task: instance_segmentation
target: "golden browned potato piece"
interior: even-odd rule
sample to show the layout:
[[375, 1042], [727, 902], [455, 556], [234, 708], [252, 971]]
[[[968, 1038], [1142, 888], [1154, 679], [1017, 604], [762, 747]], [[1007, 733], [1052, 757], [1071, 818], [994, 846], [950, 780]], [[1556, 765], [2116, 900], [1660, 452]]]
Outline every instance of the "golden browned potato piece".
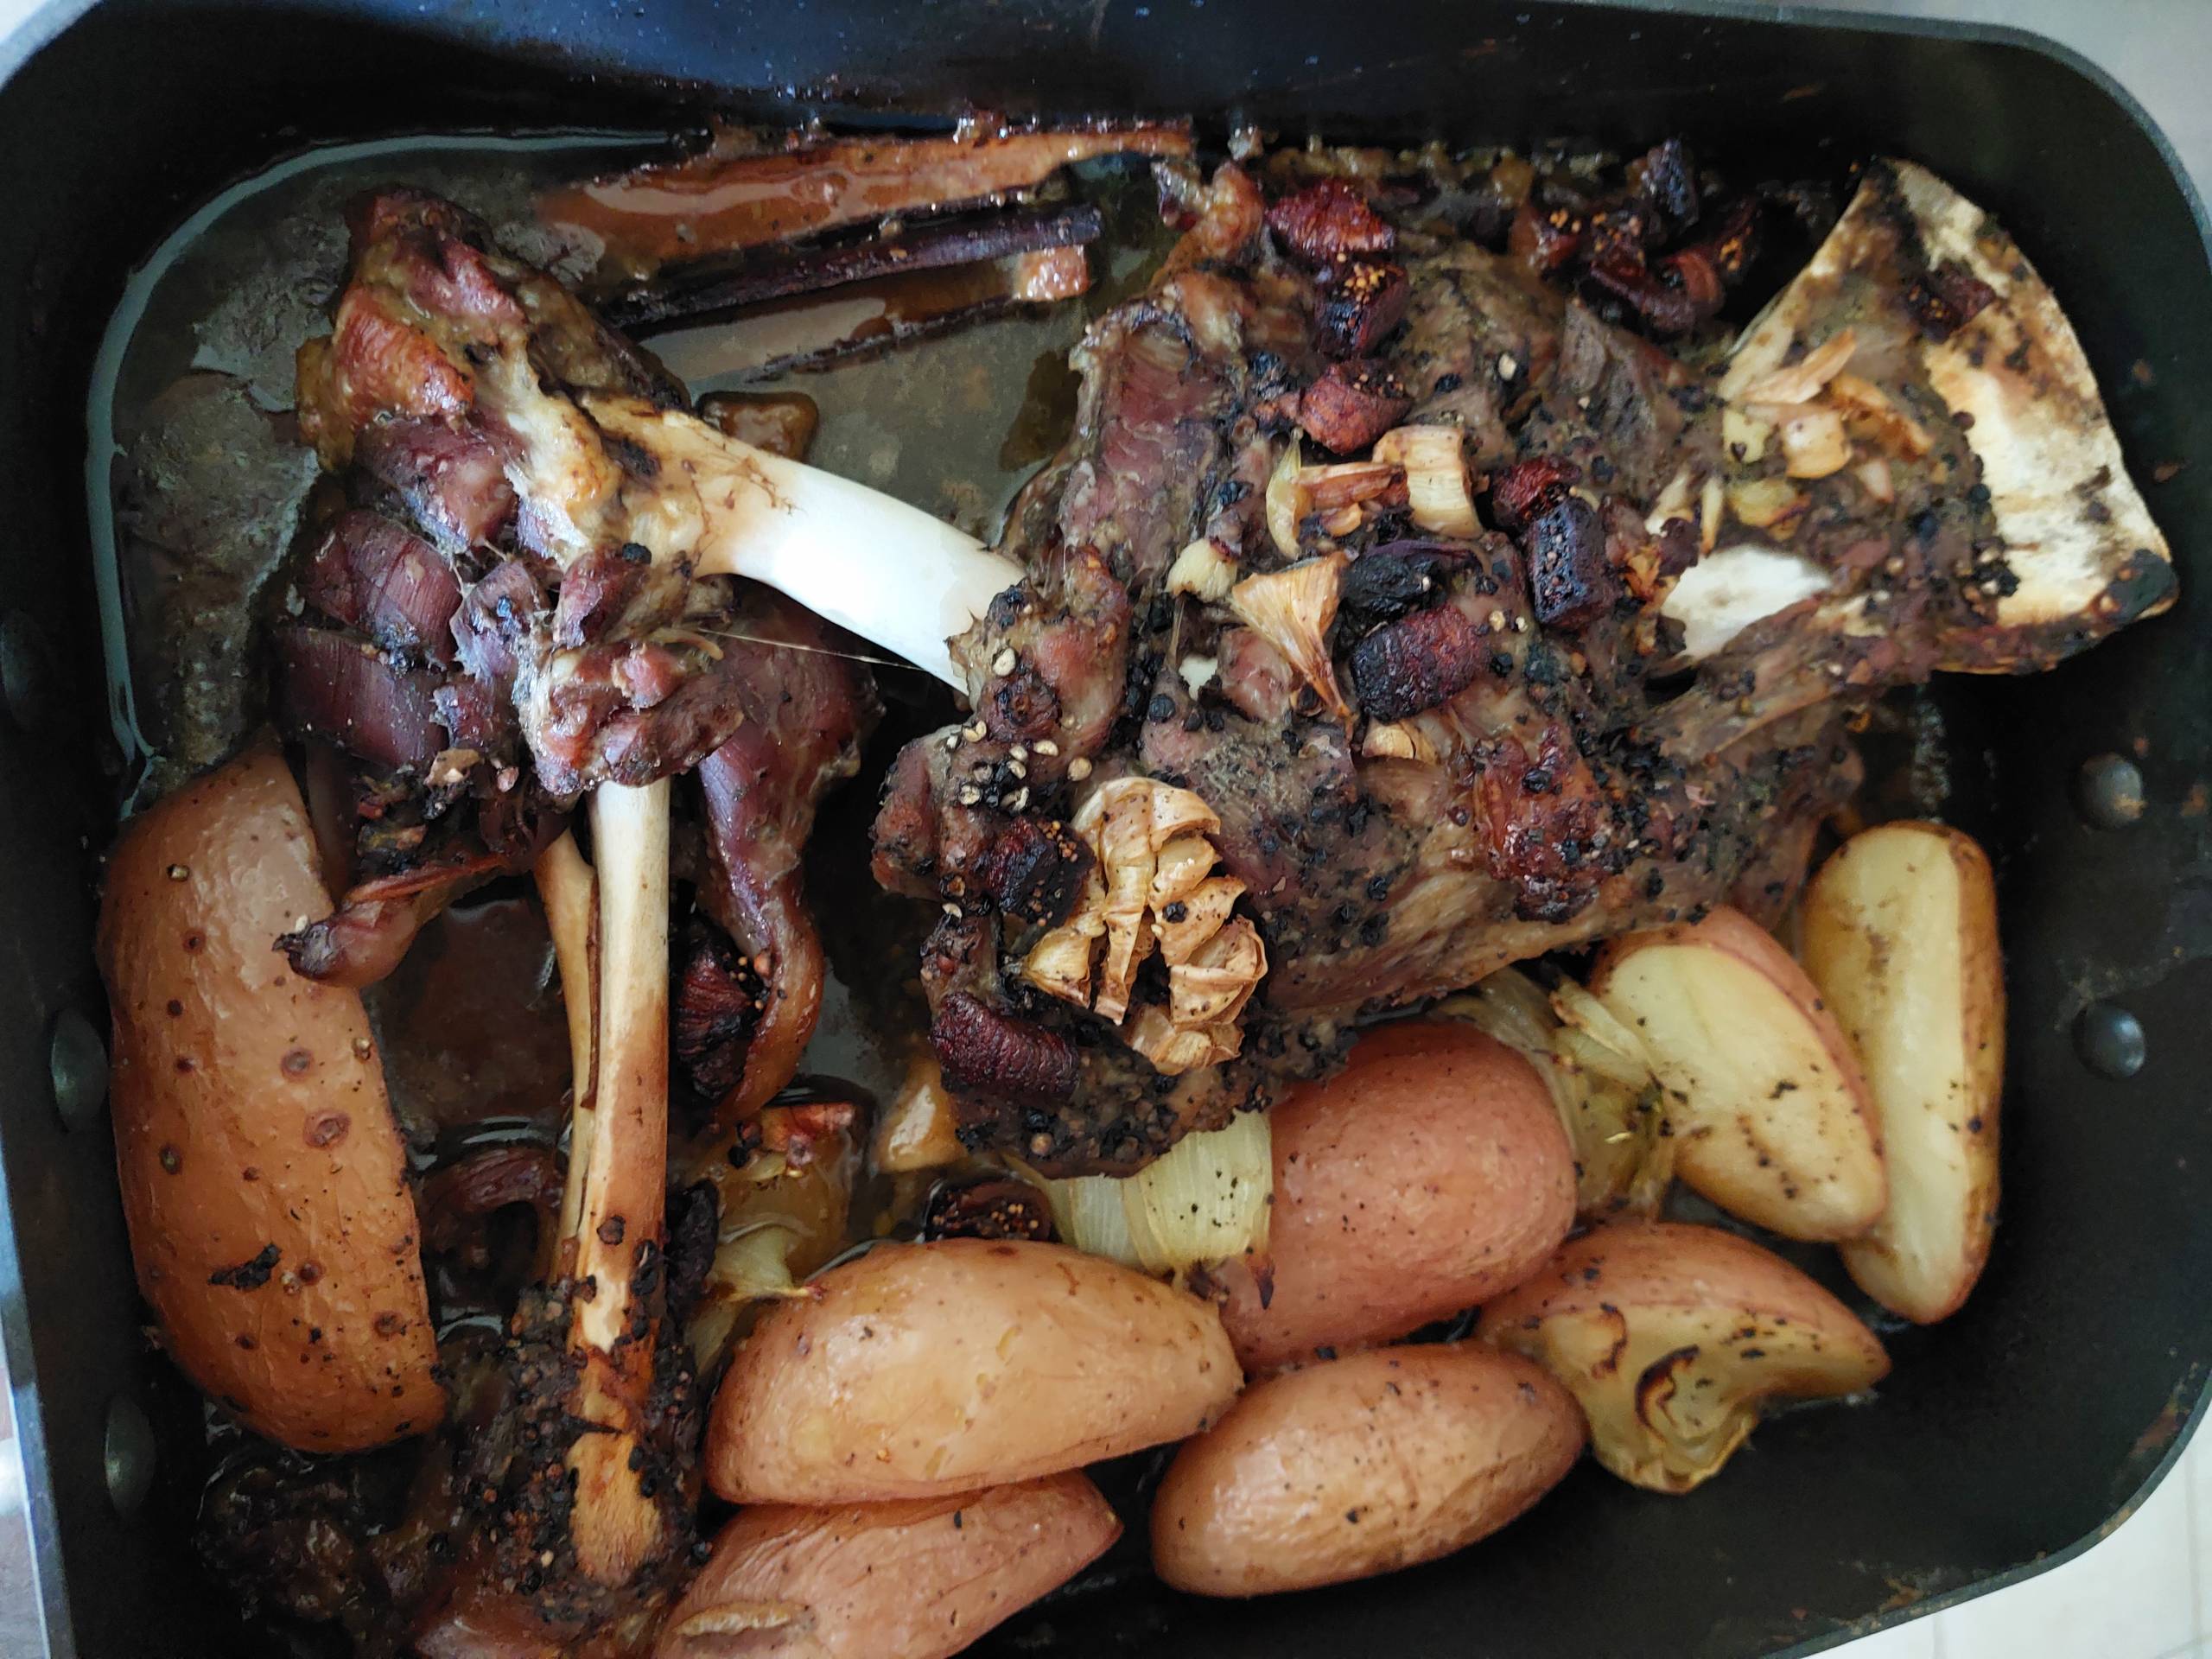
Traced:
[[1582, 1415], [1567, 1392], [1531, 1361], [1476, 1343], [1375, 1350], [1255, 1382], [1216, 1427], [1181, 1448], [1156, 1495], [1150, 1522], [1154, 1570], [1171, 1586], [1199, 1594], [1247, 1596], [1322, 1586], [1384, 1573], [1446, 1554], [1492, 1533], [1526, 1510], [1567, 1473], [1586, 1442]]
[[1535, 1357], [1563, 1382], [1583, 1407], [1599, 1461], [1620, 1478], [1656, 1492], [1685, 1492], [1716, 1473], [1752, 1428], [1768, 1396], [1834, 1396], [1868, 1389], [1887, 1373], [1889, 1361], [1879, 1342], [1842, 1303], [1790, 1264], [1756, 1244], [1719, 1229], [1681, 1224], [1623, 1220], [1598, 1228], [1569, 1243], [1535, 1278], [1484, 1310], [1478, 1330], [1483, 1339]]
[[1887, 824], [1857, 835], [1820, 870], [1804, 895], [1802, 950], [1806, 967], [1858, 1052], [1878, 1110], [1889, 1174], [1889, 1206], [1870, 1233], [1842, 1248], [1853, 1279], [1889, 1309], [1923, 1324], [1947, 1317], [1962, 1303], [1986, 1262], [1999, 1204], [1999, 1110], [2004, 1062], [2005, 1001], [1993, 880], [1988, 859], [1972, 838], [1938, 824], [1915, 822]]
[[882, 1244], [815, 1281], [816, 1296], [773, 1306], [738, 1351], [714, 1402], [705, 1454], [709, 1484], [730, 1501], [831, 1504], [955, 1494], [1034, 1478], [1188, 1436], [1218, 1418], [1243, 1379], [1215, 1310], [1196, 1298], [1118, 1265], [1056, 1245], [956, 1238], [928, 1244]]
[[1654, 1071], [1672, 1099], [1676, 1173], [1686, 1184], [1731, 1214], [1789, 1237], [1834, 1241], [1864, 1234], [1883, 1212], [1887, 1192], [1876, 1110], [1857, 1058], [1812, 981], [1774, 938], [1739, 913], [1723, 906], [1700, 921], [1631, 934], [1605, 947], [1588, 988], [1620, 1025], [1640, 1039]]
[[710, 1559], [664, 1624], [653, 1659], [717, 1659], [742, 1653], [748, 1659], [949, 1659], [1022, 1607], [1062, 1584], [1101, 1554], [1121, 1532], [1119, 1521], [1087, 1478], [1073, 1472], [971, 1494], [822, 1509], [771, 1504], [745, 1509], [721, 1530]]
[[119, 1181], [139, 1282], [166, 1347], [192, 1379], [264, 1436], [308, 1451], [364, 1449], [431, 1427], [444, 1411], [403, 1148], [359, 995], [300, 979], [273, 944], [278, 935], [328, 910], [299, 790], [274, 748], [258, 747], [163, 799], [130, 824], [110, 860], [99, 928], [99, 957], [114, 1014], [113, 1113]]
[[1275, 1187], [1268, 1228], [1273, 1293], [1264, 1302], [1253, 1274], [1240, 1261], [1225, 1264], [1219, 1275], [1230, 1290], [1223, 1315], [1242, 1363], [1254, 1370], [1309, 1357], [1320, 1346], [1340, 1348], [1395, 1338], [1500, 1294], [1535, 1271], [1564, 1238], [1574, 1218], [1576, 1175], [1573, 1154], [1547, 1085], [1522, 1056], [1464, 1023], [1387, 1025], [1361, 1039], [1341, 1073], [1295, 1091], [1271, 1113]]

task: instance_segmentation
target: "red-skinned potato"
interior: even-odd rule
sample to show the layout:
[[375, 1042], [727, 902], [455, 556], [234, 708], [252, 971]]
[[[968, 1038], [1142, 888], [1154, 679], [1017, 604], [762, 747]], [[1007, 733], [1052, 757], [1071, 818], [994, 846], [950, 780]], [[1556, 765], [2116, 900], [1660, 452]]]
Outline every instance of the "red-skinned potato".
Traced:
[[328, 906], [299, 790], [276, 751], [263, 746], [174, 792], [131, 822], [109, 860], [99, 946], [114, 1019], [112, 1107], [120, 1187], [141, 1290], [154, 1311], [162, 1344], [194, 1382], [270, 1440], [318, 1452], [359, 1450], [432, 1427], [443, 1410], [404, 1149], [359, 995], [300, 979], [273, 941]]
[[1273, 1283], [1268, 1298], [1243, 1262], [1228, 1262], [1217, 1274], [1230, 1293], [1222, 1313], [1242, 1363], [1254, 1370], [1311, 1357], [1319, 1347], [1343, 1348], [1396, 1338], [1503, 1292], [1537, 1268], [1565, 1236], [1574, 1218], [1576, 1177], [1573, 1154], [1546, 1084], [1520, 1054], [1465, 1024], [1412, 1022], [1386, 1026], [1362, 1037], [1342, 1072], [1295, 1090], [1270, 1113], [1275, 1185], [1268, 1238]]
[[772, 1504], [745, 1509], [721, 1530], [709, 1559], [664, 1625], [653, 1659], [947, 1659], [1021, 1608], [1065, 1582], [1100, 1555], [1121, 1532], [1118, 1519], [1087, 1478], [1071, 1472], [976, 1493], [820, 1510]]
[[1971, 838], [1938, 824], [1907, 821], [1871, 829], [1853, 838], [1824, 865], [1806, 893], [1802, 912], [1804, 964], [1859, 1055], [1879, 1114], [1889, 1177], [1889, 1206], [1869, 1234], [1842, 1247], [1843, 1261], [1854, 1280], [1887, 1308], [1923, 1324], [1947, 1317], [1963, 1302], [1987, 1260], [1999, 1201], [1999, 1110], [2004, 1061], [2005, 1001], [1993, 880], [1988, 858]]
[[1858, 1058], [1812, 981], [1773, 938], [1725, 906], [1702, 920], [1628, 935], [1605, 947], [1588, 988], [1622, 1026], [1637, 1035], [1675, 1108], [1675, 1173], [1688, 1186], [1733, 1215], [1788, 1237], [1835, 1241], [1864, 1234], [1884, 1211], [1887, 1191], [1877, 1116]]
[[1637, 1485], [1661, 1492], [1686, 1492], [1715, 1473], [1752, 1429], [1766, 1397], [1840, 1395], [1867, 1389], [1888, 1372], [1888, 1359], [1878, 1340], [1834, 1297], [1780, 1257], [1745, 1239], [1713, 1227], [1637, 1220], [1602, 1225], [1569, 1243], [1535, 1277], [1482, 1312], [1481, 1338], [1538, 1360], [1574, 1395], [1588, 1420], [1595, 1456], [1609, 1471]]
[[1566, 1389], [1531, 1361], [1475, 1342], [1374, 1350], [1255, 1382], [1217, 1426], [1179, 1450], [1156, 1495], [1150, 1521], [1154, 1568], [1167, 1584], [1198, 1594], [1243, 1597], [1346, 1582], [1438, 1558], [1487, 1535], [1522, 1514], [1567, 1473], [1586, 1443], [1582, 1415]]
[[1211, 1306], [1142, 1274], [1057, 1244], [950, 1238], [926, 1244], [884, 1244], [819, 1276], [808, 1296], [773, 1306], [736, 1352], [714, 1402], [705, 1453], [709, 1484], [730, 1501], [829, 1504], [950, 1495], [1026, 1480], [1186, 1437], [1218, 1418], [1243, 1380]]

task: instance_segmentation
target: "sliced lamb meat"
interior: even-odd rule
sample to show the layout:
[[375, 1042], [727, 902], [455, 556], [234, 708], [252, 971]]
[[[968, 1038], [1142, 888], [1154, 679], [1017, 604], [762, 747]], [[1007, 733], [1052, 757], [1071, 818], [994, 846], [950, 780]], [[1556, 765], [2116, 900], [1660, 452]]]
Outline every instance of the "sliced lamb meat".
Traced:
[[366, 477], [390, 492], [446, 555], [458, 556], [490, 544], [513, 518], [517, 501], [496, 447], [482, 432], [452, 428], [435, 417], [381, 421], [365, 427], [353, 444], [353, 457]]
[[289, 736], [321, 739], [385, 768], [425, 768], [446, 745], [435, 701], [439, 677], [395, 666], [369, 644], [330, 630], [290, 626], [277, 632], [274, 639], [278, 667], [276, 706]]
[[432, 546], [402, 525], [370, 512], [343, 512], [314, 544], [302, 572], [302, 588], [308, 602], [339, 623], [365, 633], [383, 650], [443, 668], [453, 662], [452, 621], [461, 596], [450, 567]]

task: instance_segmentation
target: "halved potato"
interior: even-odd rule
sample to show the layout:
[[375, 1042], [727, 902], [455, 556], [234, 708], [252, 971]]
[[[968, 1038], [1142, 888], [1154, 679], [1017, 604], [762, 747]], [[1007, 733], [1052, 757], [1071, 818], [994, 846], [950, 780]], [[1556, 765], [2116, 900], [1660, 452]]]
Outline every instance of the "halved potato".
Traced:
[[721, 1529], [709, 1560], [664, 1624], [653, 1659], [945, 1659], [1097, 1559], [1121, 1532], [1119, 1520], [1090, 1482], [1077, 1472], [972, 1494], [819, 1510], [767, 1504], [746, 1509]]
[[1666, 1120], [1665, 1099], [1633, 1034], [1613, 1042], [1577, 1023], [1586, 1012], [1602, 1020], [1608, 1033], [1617, 1023], [1581, 987], [1567, 980], [1560, 988], [1566, 1005], [1555, 1009], [1553, 998], [1519, 969], [1507, 967], [1431, 1009], [1431, 1018], [1464, 1020], [1522, 1055], [1547, 1084], [1568, 1136], [1577, 1173], [1577, 1217], [1591, 1223], [1623, 1212], [1654, 1213], [1674, 1178], [1675, 1141]]
[[1834, 1241], [1864, 1234], [1884, 1211], [1887, 1191], [1876, 1116], [1858, 1059], [1811, 980], [1771, 937], [1732, 909], [1717, 907], [1702, 921], [1629, 935], [1605, 947], [1589, 989], [1638, 1040], [1675, 1103], [1676, 1172], [1687, 1185], [1733, 1215], [1791, 1238]]
[[1152, 1509], [1154, 1567], [1166, 1583], [1195, 1594], [1249, 1596], [1343, 1582], [1435, 1559], [1490, 1535], [1526, 1510], [1567, 1473], [1586, 1442], [1582, 1417], [1568, 1393], [1535, 1363], [1477, 1342], [1376, 1350], [1300, 1369], [1253, 1384], [1217, 1427], [1183, 1446], [1162, 1482]]
[[1418, 1021], [1383, 1026], [1362, 1038], [1339, 1074], [1295, 1090], [1271, 1112], [1274, 1187], [1268, 1236], [1272, 1270], [1264, 1294], [1260, 1278], [1243, 1259], [1224, 1262], [1217, 1275], [1228, 1290], [1222, 1315], [1241, 1362], [1254, 1370], [1312, 1357], [1316, 1351], [1389, 1340], [1484, 1301], [1535, 1272], [1573, 1224], [1576, 1179], [1572, 1150], [1546, 1084], [1520, 1054], [1469, 1025]]
[[1804, 897], [1804, 963], [1860, 1057], [1878, 1113], [1891, 1186], [1887, 1210], [1868, 1235], [1842, 1248], [1852, 1277], [1885, 1306], [1919, 1323], [1944, 1319], [1963, 1302], [1987, 1259], [1999, 1198], [1998, 1119], [2004, 1061], [2005, 1002], [1993, 880], [1988, 858], [1969, 836], [1938, 824], [1905, 821], [1857, 835], [1821, 869]]
[[1484, 1310], [1478, 1330], [1484, 1339], [1535, 1358], [1563, 1382], [1584, 1408], [1599, 1462], [1630, 1484], [1661, 1492], [1687, 1492], [1716, 1472], [1757, 1423], [1760, 1402], [1770, 1396], [1839, 1396], [1867, 1389], [1886, 1374], [1889, 1361], [1879, 1342], [1842, 1303], [1786, 1262], [1749, 1241], [1712, 1227], [1635, 1220], [1603, 1225], [1568, 1243], [1538, 1275]]
[[776, 1304], [738, 1350], [714, 1402], [705, 1451], [709, 1483], [731, 1501], [830, 1504], [956, 1494], [1038, 1478], [1188, 1436], [1220, 1417], [1243, 1380], [1217, 1313], [1197, 1298], [1113, 1263], [1054, 1244], [954, 1238], [926, 1244], [885, 1244], [820, 1275], [810, 1297]]
[[131, 821], [109, 859], [98, 944], [113, 1017], [112, 1110], [118, 1179], [138, 1281], [165, 1347], [196, 1383], [264, 1437], [310, 1452], [352, 1452], [433, 1428], [444, 1412], [404, 1146], [389, 1106], [380, 1060], [359, 993], [300, 978], [275, 945], [276, 937], [329, 910], [300, 790], [274, 746], [261, 746], [179, 789]]

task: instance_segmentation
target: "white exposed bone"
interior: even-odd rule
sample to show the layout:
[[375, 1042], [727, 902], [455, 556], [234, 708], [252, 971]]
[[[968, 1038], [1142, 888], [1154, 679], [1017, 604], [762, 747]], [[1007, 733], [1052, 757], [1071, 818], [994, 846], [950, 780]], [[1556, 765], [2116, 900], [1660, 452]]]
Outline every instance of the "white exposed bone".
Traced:
[[533, 871], [554, 947], [572, 1052], [571, 1150], [558, 1236], [573, 1238], [582, 1201], [584, 1172], [591, 1138], [594, 1010], [597, 1006], [595, 949], [597, 895], [594, 874], [569, 833], [565, 832], [542, 852]]
[[[655, 1321], [639, 1318], [634, 1278], [639, 1251], [660, 1246], [665, 1179], [668, 1068], [668, 842], [671, 785], [664, 779], [639, 788], [604, 785], [589, 798], [597, 870], [598, 973], [587, 967], [576, 979], [595, 989], [588, 1085], [580, 1073], [570, 1154], [571, 1211], [565, 1203], [559, 1265], [576, 1283], [569, 1338], [582, 1363], [575, 1413], [602, 1431], [579, 1435], [568, 1457], [578, 1480], [570, 1522], [582, 1569], [601, 1584], [624, 1583], [664, 1544], [662, 1516], [629, 1463], [652, 1381]], [[542, 879], [557, 950], [573, 957], [579, 933], [576, 897], [594, 880], [569, 846]]]
[[696, 575], [741, 575], [775, 588], [817, 613], [965, 690], [967, 680], [953, 664], [945, 642], [967, 630], [996, 595], [1020, 580], [1020, 567], [933, 516], [857, 483], [744, 444], [683, 410], [664, 410], [636, 398], [588, 395], [583, 408], [609, 436], [643, 444], [660, 462], [649, 499], [630, 504], [628, 537], [663, 556], [671, 550], [692, 550]]
[[[2085, 353], [2052, 293], [2010, 238], [1987, 213], [1923, 168], [1908, 162], [1877, 162], [1845, 212], [1808, 265], [1751, 326], [1733, 352], [1719, 394], [1732, 405], [1771, 391], [1790, 352], [1802, 341], [1829, 337], [1838, 315], [1848, 315], [1860, 346], [1879, 334], [1879, 352], [1852, 361], [1914, 360], [1978, 458], [2013, 587], [1995, 600], [1994, 631], [1969, 629], [1943, 666], [1996, 671], [2065, 652], [2137, 616], [2155, 614], [2171, 605], [2171, 552], [2130, 477]], [[1909, 314], [1899, 270], [1955, 264], [1993, 291], [1995, 298], [1943, 341], [1928, 338]], [[1881, 390], [1836, 373], [1822, 383], [1860, 420], [1882, 419], [1888, 435], [1909, 454], [1928, 434], [1904, 410], [1877, 410], [1866, 393]]]

